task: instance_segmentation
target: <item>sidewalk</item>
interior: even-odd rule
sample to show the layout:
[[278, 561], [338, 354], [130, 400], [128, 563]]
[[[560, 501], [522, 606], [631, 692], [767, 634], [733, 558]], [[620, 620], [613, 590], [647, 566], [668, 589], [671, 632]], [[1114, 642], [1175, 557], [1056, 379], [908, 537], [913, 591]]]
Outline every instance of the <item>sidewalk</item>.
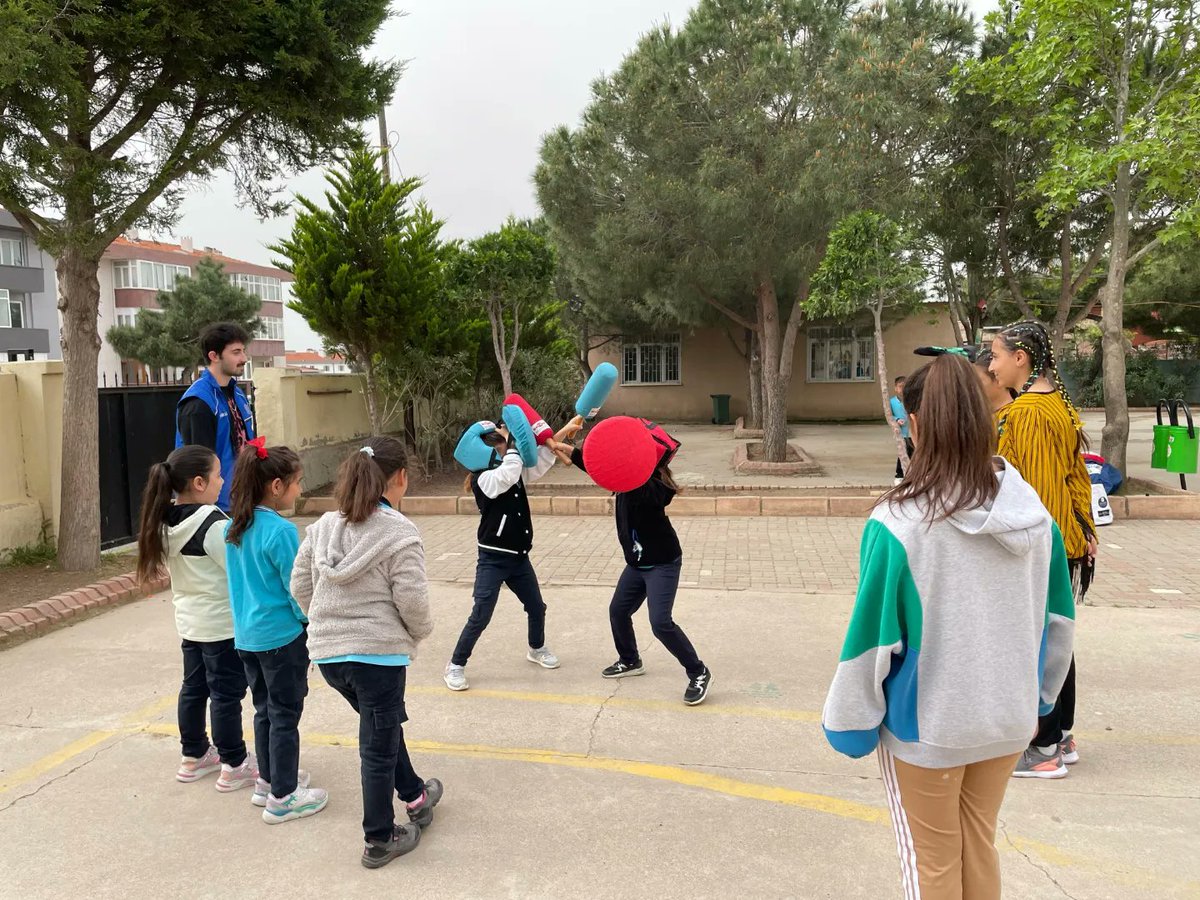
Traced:
[[[732, 427], [694, 424], [667, 425], [669, 432], [683, 443], [673, 470], [680, 484], [693, 487], [727, 485], [766, 490], [842, 487], [879, 489], [891, 486], [895, 468], [896, 446], [889, 427], [882, 420], [878, 423], [860, 424], [828, 423], [790, 425], [790, 440], [799, 445], [822, 466], [823, 474], [812, 476], [740, 476], [733, 473], [731, 460], [736, 444], [747, 442], [734, 440]], [[1173, 489], [1179, 490], [1179, 476], [1149, 468], [1154, 412], [1134, 411], [1131, 415], [1131, 427], [1128, 454], [1130, 476], [1151, 480]], [[556, 466], [540, 483], [586, 486], [591, 483], [579, 470]], [[1095, 452], [1099, 452], [1105, 413], [1101, 410], [1084, 413], [1085, 431]], [[1190, 478], [1190, 487], [1200, 491], [1200, 475]]]
[[[656, 898], [889, 898], [901, 895], [898, 863], [876, 763], [840, 758], [826, 746], [817, 722], [850, 607], [849, 592], [731, 590], [708, 583], [681, 591], [675, 613], [715, 674], [709, 703], [691, 710], [679, 702], [685, 679], [677, 664], [649, 637], [644, 612], [637, 620], [647, 675], [613, 683], [597, 676], [612, 659], [605, 586], [563, 585], [548, 596], [550, 641], [564, 667], [547, 672], [525, 662], [520, 604], [506, 594], [470, 665], [471, 691], [454, 695], [441, 685], [441, 669], [471, 604], [468, 584], [436, 582], [432, 591], [436, 628], [410, 672], [406, 731], [419, 773], [444, 780], [446, 796], [417, 851], [376, 873], [359, 866], [361, 847], [356, 718], [314, 672], [302, 726], [302, 763], [332, 796], [328, 809], [315, 818], [269, 829], [244, 793], [221, 795], [207, 781], [185, 786], [172, 780], [179, 753], [173, 708], [180, 663], [169, 598], [159, 595], [0, 654], [0, 840], [5, 862], [0, 897], [13, 898], [346, 898], [388, 896], [486, 898], [646, 896]], [[1062, 783], [1013, 782], [1007, 795], [999, 840], [1007, 900], [1173, 898], [1200, 897], [1199, 725], [1188, 701], [1198, 694], [1196, 658], [1200, 619], [1194, 610], [1094, 609], [1079, 632], [1081, 762]], [[438, 579], [460, 571], [437, 532], [443, 522], [425, 521], [431, 565]], [[539, 562], [546, 572], [561, 564], [544, 546]]]

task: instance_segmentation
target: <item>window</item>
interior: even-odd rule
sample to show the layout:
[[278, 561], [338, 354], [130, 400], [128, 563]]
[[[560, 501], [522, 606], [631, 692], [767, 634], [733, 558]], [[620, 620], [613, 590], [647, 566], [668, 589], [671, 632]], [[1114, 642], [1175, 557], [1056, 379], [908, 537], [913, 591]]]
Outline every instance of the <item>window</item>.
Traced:
[[24, 328], [23, 303], [19, 297], [13, 297], [7, 289], [0, 289], [0, 327], [11, 328]]
[[228, 276], [233, 283], [243, 290], [265, 301], [279, 302], [282, 300], [281, 283], [279, 279], [274, 277], [254, 274], [232, 273]]
[[625, 340], [623, 344], [623, 383], [628, 384], [680, 384], [680, 335], [676, 335]]
[[0, 239], [0, 265], [11, 266], [25, 266], [24, 242], [19, 239]]
[[260, 337], [266, 340], [276, 340], [280, 341], [284, 340], [284, 324], [281, 318], [263, 317], [259, 320], [263, 323], [264, 329]]
[[113, 262], [114, 285], [115, 289], [134, 288], [153, 290], [173, 291], [175, 287], [175, 278], [182, 276], [191, 276], [190, 267], [140, 260], [122, 260]]
[[808, 330], [809, 363], [808, 382], [842, 382], [869, 381], [874, 379], [875, 347], [873, 330], [848, 327], [815, 327]]
[[133, 310], [124, 310], [118, 309], [116, 313], [116, 325], [123, 326], [134, 327], [136, 323], [137, 312]]

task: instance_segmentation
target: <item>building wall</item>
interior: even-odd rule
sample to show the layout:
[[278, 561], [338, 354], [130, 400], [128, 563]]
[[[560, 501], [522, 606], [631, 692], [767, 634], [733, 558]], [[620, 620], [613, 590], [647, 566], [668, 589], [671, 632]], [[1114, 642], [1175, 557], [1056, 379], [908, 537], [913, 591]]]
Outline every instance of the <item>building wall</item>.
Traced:
[[[111, 260], [106, 258], [101, 261], [98, 272], [100, 292], [98, 327], [101, 343], [97, 366], [98, 374], [102, 377], [107, 376], [111, 384], [113, 378], [120, 375], [122, 359], [107, 341], [108, 330], [117, 324], [116, 314], [117, 310], [116, 293], [113, 286], [113, 274]], [[147, 292], [121, 290], [122, 295], [134, 293], [153, 293]]]
[[[46, 331], [47, 352], [38, 354], [37, 359], [61, 359], [60, 325], [57, 304], [56, 259], [40, 248], [32, 238], [26, 234], [11, 214], [0, 208], [0, 236], [11, 239], [22, 238], [25, 252], [25, 268], [40, 270], [42, 290], [23, 292], [26, 321], [25, 328]], [[12, 287], [0, 280], [0, 287]]]
[[[681, 345], [680, 385], [628, 385], [618, 382], [604, 407], [605, 413], [635, 415], [667, 421], [709, 421], [712, 417], [712, 394], [731, 394], [731, 415], [735, 417], [748, 415], [748, 380], [745, 360], [735, 351], [724, 329], [711, 328], [683, 334]], [[854, 419], [883, 417], [879, 381], [828, 383], [808, 381], [808, 329], [802, 328], [797, 340], [788, 403], [788, 416], [793, 419]], [[913, 348], [923, 345], [952, 345], [956, 342], [946, 306], [938, 304], [885, 330], [884, 341], [889, 380], [916, 369], [923, 360], [913, 355]], [[590, 355], [593, 366], [605, 360], [622, 369], [621, 348], [617, 341]]]
[[4, 426], [0, 431], [0, 551], [32, 543], [39, 538], [43, 521], [50, 521], [53, 533], [57, 533], [61, 479], [62, 415], [62, 362], [0, 363], [0, 407], [4, 412]]

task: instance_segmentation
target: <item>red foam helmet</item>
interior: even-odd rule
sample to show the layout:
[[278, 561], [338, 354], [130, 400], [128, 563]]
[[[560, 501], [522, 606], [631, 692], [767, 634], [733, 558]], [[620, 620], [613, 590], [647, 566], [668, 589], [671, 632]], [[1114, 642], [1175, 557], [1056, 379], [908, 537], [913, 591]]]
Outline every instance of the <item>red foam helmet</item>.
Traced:
[[530, 424], [536, 439], [538, 446], [542, 446], [553, 437], [554, 433], [542, 417], [521, 395], [514, 393], [506, 397], [503, 402], [505, 406], [514, 405], [521, 409]]
[[602, 421], [592, 429], [583, 446], [584, 464], [588, 474], [595, 483], [607, 490], [619, 493], [633, 490], [642, 486], [652, 477], [658, 461], [658, 445], [646, 424], [641, 419], [625, 416], [615, 416]]

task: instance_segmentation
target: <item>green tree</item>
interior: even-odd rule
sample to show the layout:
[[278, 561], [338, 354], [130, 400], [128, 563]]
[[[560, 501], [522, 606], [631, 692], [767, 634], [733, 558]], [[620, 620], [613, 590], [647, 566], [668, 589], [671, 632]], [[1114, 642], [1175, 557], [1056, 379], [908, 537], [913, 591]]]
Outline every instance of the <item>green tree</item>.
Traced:
[[1171, 340], [1188, 349], [1194, 358], [1200, 345], [1200, 238], [1188, 236], [1168, 243], [1149, 256], [1131, 277], [1126, 294], [1126, 325], [1139, 328], [1149, 336]]
[[306, 197], [297, 198], [300, 206], [290, 237], [269, 248], [283, 258], [276, 264], [294, 275], [292, 309], [303, 316], [311, 327], [365, 373], [367, 409], [374, 432], [381, 433], [386, 424], [380, 415], [376, 367], [382, 355], [397, 354], [414, 345], [427, 343], [431, 327], [440, 335], [438, 305], [443, 295], [448, 247], [439, 239], [442, 224], [423, 202], [412, 202], [421, 180], [412, 178], [394, 182], [386, 178], [380, 166], [380, 154], [358, 141], [325, 176], [331, 189], [324, 193], [327, 210]]
[[1101, 453], [1118, 468], [1125, 469], [1129, 422], [1125, 385], [1124, 292], [1127, 273], [1165, 239], [1181, 231], [1195, 231], [1200, 210], [1200, 183], [1194, 176], [1200, 165], [1200, 53], [1197, 28], [1198, 9], [1193, 0], [1022, 0], [1003, 0], [1000, 11], [989, 17], [989, 28], [1009, 38], [1008, 48], [999, 56], [979, 62], [973, 75], [978, 88], [1010, 110], [1000, 121], [1011, 132], [1029, 131], [1046, 139], [1048, 162], [1032, 185], [1043, 199], [1041, 221], [1066, 214], [1097, 197], [1108, 217], [1105, 281], [1101, 289], [1106, 420]]
[[185, 184], [207, 178], [220, 169], [233, 169], [240, 189], [262, 214], [277, 209], [277, 176], [318, 163], [388, 96], [399, 69], [362, 59], [388, 12], [388, 1], [277, 3], [231, 0], [220, 7], [149, 0], [137, 3], [110, 3], [99, 0], [28, 0], [4, 5], [0, 27], [0, 202], [57, 262], [65, 369], [63, 431], [71, 436], [62, 453], [63, 512], [58, 542], [60, 565], [71, 570], [91, 569], [99, 564], [99, 492], [97, 387], [99, 263], [106, 248], [132, 225], [165, 226], [173, 222]]
[[158, 292], [157, 302], [162, 311], [140, 309], [134, 326], [120, 325], [109, 328], [107, 340], [122, 357], [139, 361], [153, 369], [168, 368], [194, 368], [199, 362], [198, 342], [201, 331], [213, 322], [233, 322], [243, 327], [251, 336], [262, 332], [262, 325], [258, 317], [262, 301], [235, 285], [224, 275], [222, 264], [207, 257], [198, 262], [194, 276], [177, 278], [174, 290]]
[[530, 224], [510, 218], [499, 230], [469, 242], [453, 259], [452, 278], [455, 289], [468, 305], [483, 310], [490, 325], [492, 346], [505, 395], [512, 392], [512, 371], [519, 351], [523, 328], [529, 321], [530, 313], [541, 313], [552, 301], [556, 266], [554, 250]]
[[891, 411], [891, 392], [886, 365], [884, 338], [885, 323], [905, 318], [920, 308], [923, 300], [919, 285], [925, 277], [924, 269], [915, 261], [912, 242], [896, 223], [876, 213], [867, 211], [849, 215], [831, 234], [826, 255], [813, 277], [811, 292], [805, 303], [806, 312], [812, 317], [851, 322], [869, 315], [873, 323], [876, 352], [876, 373], [881, 393], [883, 414], [893, 429], [902, 466], [907, 470], [908, 459], [900, 428]]
[[695, 326], [720, 318], [754, 335], [747, 358], [761, 360], [765, 458], [780, 461], [786, 454], [788, 390], [811, 277], [823, 257], [829, 233], [842, 217], [872, 197], [891, 209], [912, 203], [911, 184], [934, 136], [927, 127], [948, 90], [950, 70], [970, 38], [969, 22], [948, 3], [885, 2], [862, 9], [846, 0], [701, 0], [679, 31], [663, 26], [646, 35], [613, 75], [597, 82], [579, 130], [559, 129], [545, 138], [534, 182], [554, 240], [590, 298], [637, 306], [641, 320]]

